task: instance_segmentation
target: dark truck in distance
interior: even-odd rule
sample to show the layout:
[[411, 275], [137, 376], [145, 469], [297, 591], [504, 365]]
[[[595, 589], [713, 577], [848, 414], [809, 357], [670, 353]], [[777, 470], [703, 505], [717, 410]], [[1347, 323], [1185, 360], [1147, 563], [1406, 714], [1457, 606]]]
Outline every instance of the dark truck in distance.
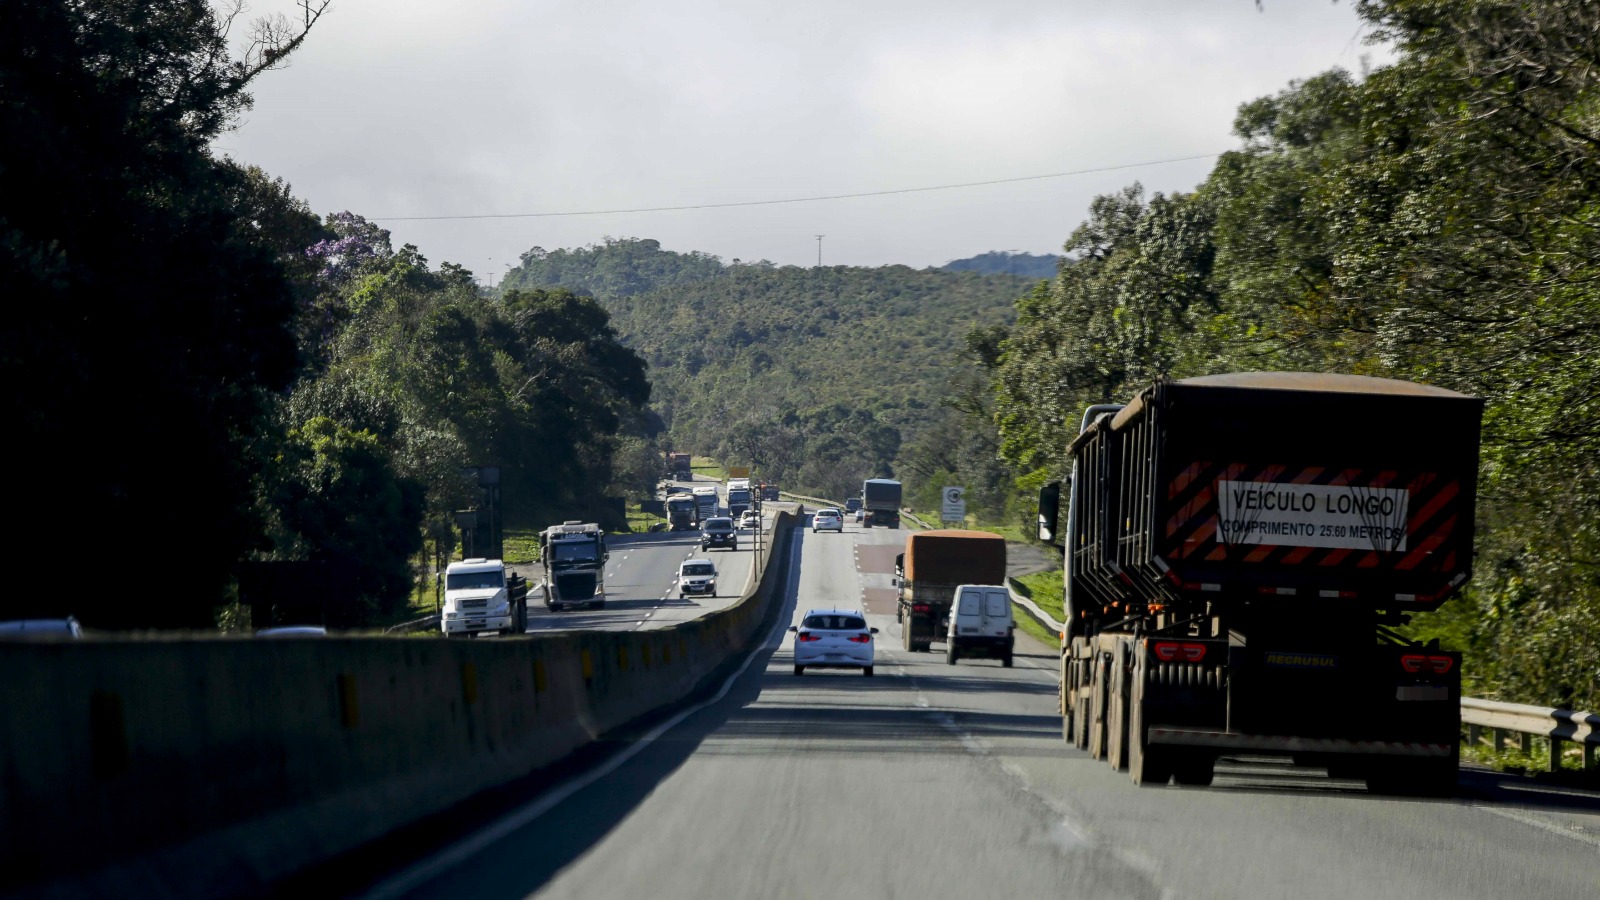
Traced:
[[899, 590], [897, 617], [901, 624], [904, 650], [927, 651], [934, 640], [945, 640], [947, 623], [956, 589], [962, 585], [1004, 585], [1006, 576], [1006, 551], [1004, 539], [995, 533], [964, 530], [934, 530], [908, 534], [904, 552], [895, 558], [895, 583]]
[[693, 481], [692, 464], [692, 458], [690, 453], [667, 452], [667, 475], [677, 481]]
[[[1460, 654], [1397, 634], [1412, 612], [1437, 609], [1468, 579], [1471, 569], [1482, 401], [1439, 388], [1369, 377], [1299, 373], [1247, 373], [1158, 382], [1123, 406], [1093, 406], [1069, 448], [1073, 471], [1064, 523], [1066, 630], [1061, 637], [1061, 707], [1067, 739], [1143, 783], [1209, 784], [1219, 754], [1279, 754], [1343, 777], [1364, 778], [1374, 791], [1438, 793], [1455, 785], [1459, 750]], [[1046, 486], [1040, 497], [1040, 538], [1054, 540], [1060, 515], [1060, 486]]]
[[902, 498], [902, 486], [899, 481], [888, 479], [870, 479], [863, 482], [862, 505], [866, 511], [865, 524], [868, 528], [877, 525], [898, 529], [900, 522], [900, 509]]

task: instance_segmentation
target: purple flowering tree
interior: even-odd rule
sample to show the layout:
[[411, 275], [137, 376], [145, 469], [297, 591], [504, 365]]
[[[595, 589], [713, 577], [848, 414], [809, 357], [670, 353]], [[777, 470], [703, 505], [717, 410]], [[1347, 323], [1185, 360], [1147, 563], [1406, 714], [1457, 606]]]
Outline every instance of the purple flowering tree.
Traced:
[[336, 236], [320, 241], [305, 250], [307, 257], [320, 261], [319, 277], [333, 283], [343, 282], [369, 262], [388, 258], [393, 255], [389, 231], [350, 211], [328, 214], [323, 225]]

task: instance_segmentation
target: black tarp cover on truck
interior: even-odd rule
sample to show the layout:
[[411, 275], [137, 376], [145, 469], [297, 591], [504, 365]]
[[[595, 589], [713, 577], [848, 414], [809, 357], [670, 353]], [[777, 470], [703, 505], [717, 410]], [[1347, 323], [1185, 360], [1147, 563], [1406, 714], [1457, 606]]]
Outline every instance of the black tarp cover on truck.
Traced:
[[1073, 442], [1075, 527], [1067, 549], [1072, 555], [1074, 607], [1155, 601], [1179, 606], [1195, 600], [1244, 597], [1377, 608], [1432, 609], [1466, 581], [1471, 569], [1481, 400], [1435, 387], [1361, 376], [1296, 373], [1246, 373], [1160, 383], [1142, 392], [1120, 412], [1102, 416]]

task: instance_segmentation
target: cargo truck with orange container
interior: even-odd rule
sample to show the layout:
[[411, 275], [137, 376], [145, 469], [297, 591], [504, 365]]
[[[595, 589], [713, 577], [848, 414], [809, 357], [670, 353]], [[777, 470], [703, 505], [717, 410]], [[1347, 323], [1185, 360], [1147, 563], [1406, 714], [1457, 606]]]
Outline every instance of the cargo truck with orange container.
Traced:
[[[895, 559], [895, 583], [899, 590], [897, 617], [901, 625], [903, 646], [906, 651], [927, 651], [935, 640], [944, 641], [951, 607], [957, 588], [963, 585], [1004, 585], [1006, 576], [1006, 551], [1004, 538], [994, 533], [965, 530], [931, 530], [907, 535], [905, 551]], [[1002, 658], [1009, 659], [1009, 651]]]
[[1144, 783], [1210, 784], [1219, 755], [1280, 755], [1339, 777], [1361, 778], [1379, 792], [1440, 793], [1453, 789], [1459, 757], [1460, 655], [1433, 642], [1417, 642], [1399, 632], [1413, 613], [1436, 609], [1468, 581], [1472, 564], [1481, 400], [1436, 387], [1371, 377], [1302, 373], [1244, 373], [1159, 382], [1122, 406], [1093, 406], [1071, 446], [1072, 480], [1040, 492], [1040, 537], [1065, 547], [1065, 630], [1061, 636], [1061, 709], [1066, 739]]

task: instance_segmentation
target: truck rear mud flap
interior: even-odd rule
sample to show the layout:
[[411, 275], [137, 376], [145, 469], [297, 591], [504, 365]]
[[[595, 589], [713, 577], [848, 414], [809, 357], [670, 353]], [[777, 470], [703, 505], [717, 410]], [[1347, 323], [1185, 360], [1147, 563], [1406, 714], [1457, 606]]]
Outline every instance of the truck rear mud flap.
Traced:
[[1147, 741], [1151, 744], [1277, 754], [1325, 754], [1425, 758], [1450, 758], [1454, 752], [1453, 744], [1320, 738], [1268, 735], [1256, 735], [1204, 730], [1152, 726], [1147, 729]]

